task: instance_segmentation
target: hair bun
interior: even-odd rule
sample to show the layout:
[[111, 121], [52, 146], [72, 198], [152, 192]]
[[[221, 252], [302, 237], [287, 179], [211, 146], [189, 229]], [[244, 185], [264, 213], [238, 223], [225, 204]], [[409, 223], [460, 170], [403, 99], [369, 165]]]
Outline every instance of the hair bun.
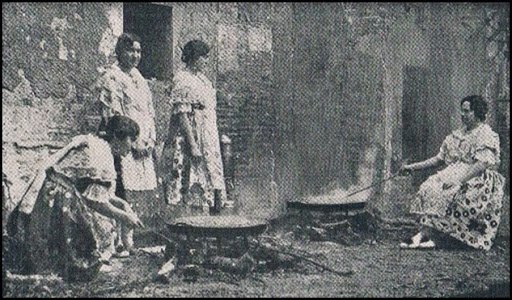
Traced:
[[200, 40], [192, 40], [188, 42], [187, 42], [183, 48], [182, 50], [182, 54], [181, 58], [184, 63], [189, 64], [197, 60], [199, 57], [204, 56], [208, 54], [210, 49], [206, 43]]

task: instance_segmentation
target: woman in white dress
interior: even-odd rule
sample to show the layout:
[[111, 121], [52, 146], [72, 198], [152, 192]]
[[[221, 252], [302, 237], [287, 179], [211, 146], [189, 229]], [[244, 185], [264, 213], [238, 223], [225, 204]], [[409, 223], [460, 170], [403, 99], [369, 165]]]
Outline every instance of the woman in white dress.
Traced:
[[201, 212], [206, 213], [210, 211], [217, 214], [221, 208], [232, 205], [226, 202], [226, 192], [217, 122], [216, 107], [216, 91], [212, 83], [203, 72], [208, 62], [209, 47], [203, 42], [199, 40], [192, 40], [183, 47], [182, 61], [187, 65], [184, 70], [177, 72], [174, 78], [171, 99], [172, 109], [168, 136], [165, 143], [162, 159], [162, 169], [167, 171], [163, 178], [166, 203], [171, 204], [181, 204], [188, 208], [195, 208]]
[[[106, 124], [111, 117], [115, 115], [127, 116], [139, 125], [140, 133], [138, 138], [133, 145], [131, 153], [123, 157], [115, 157], [116, 169], [120, 175], [118, 179], [116, 194], [129, 202], [137, 209], [140, 200], [149, 198], [156, 191], [157, 181], [153, 157], [156, 138], [155, 115], [151, 92], [146, 80], [137, 69], [141, 56], [141, 49], [140, 38], [133, 34], [124, 33], [119, 37], [115, 50], [117, 57], [117, 62], [110, 66], [100, 78], [97, 84], [99, 92], [99, 98], [102, 108], [102, 124]], [[133, 231], [121, 227], [125, 250], [129, 251], [133, 250]]]

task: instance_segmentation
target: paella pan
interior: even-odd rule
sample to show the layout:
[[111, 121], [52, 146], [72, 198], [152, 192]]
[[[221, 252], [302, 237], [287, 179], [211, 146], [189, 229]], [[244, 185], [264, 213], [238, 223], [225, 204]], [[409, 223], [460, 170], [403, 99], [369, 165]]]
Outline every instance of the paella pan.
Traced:
[[249, 235], [262, 234], [267, 228], [267, 223], [263, 220], [235, 215], [227, 215], [225, 216], [195, 216], [178, 218], [173, 223], [167, 223], [167, 227], [171, 232], [179, 234], [187, 234], [209, 236], [218, 236]]

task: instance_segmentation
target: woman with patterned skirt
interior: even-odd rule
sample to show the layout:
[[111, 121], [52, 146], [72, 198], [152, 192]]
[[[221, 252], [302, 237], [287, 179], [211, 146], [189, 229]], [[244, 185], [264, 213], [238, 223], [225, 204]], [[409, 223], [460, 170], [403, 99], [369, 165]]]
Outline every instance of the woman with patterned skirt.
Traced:
[[402, 248], [431, 248], [436, 246], [436, 242], [432, 240], [432, 236], [426, 232], [433, 228], [437, 232], [443, 233], [473, 248], [486, 250], [490, 249], [496, 236], [501, 217], [504, 182], [504, 177], [496, 171], [500, 163], [500, 153], [499, 136], [488, 125], [484, 123], [488, 109], [485, 100], [479, 95], [465, 97], [461, 102], [461, 116], [463, 124], [463, 128], [456, 130], [446, 137], [437, 156], [424, 161], [403, 166], [402, 171], [409, 172], [439, 165], [444, 162], [447, 167], [428, 178], [421, 186], [411, 206], [411, 212], [420, 216], [421, 231], [406, 242], [400, 244]]
[[87, 281], [93, 279], [114, 253], [115, 226], [116, 222], [121, 223], [128, 228], [141, 227], [142, 223], [125, 200], [115, 196], [117, 174], [114, 167], [113, 155], [126, 153], [130, 151], [132, 143], [138, 135], [138, 125], [133, 121], [123, 116], [115, 116], [107, 123], [105, 140], [91, 134], [77, 136], [65, 147], [50, 157], [28, 188], [19, 204], [9, 218], [8, 232], [16, 247], [11, 247], [20, 272], [28, 274], [57, 274], [69, 281]]
[[183, 50], [182, 60], [186, 65], [185, 69], [176, 73], [171, 98], [172, 109], [169, 128], [169, 133], [165, 143], [162, 158], [162, 169], [167, 170], [163, 176], [166, 203], [173, 205], [178, 205], [193, 214], [201, 214], [218, 213], [221, 207], [231, 207], [233, 203], [227, 201], [219, 134], [217, 125], [216, 102], [216, 91], [212, 83], [203, 73], [208, 62], [209, 47], [203, 42], [199, 40], [192, 40], [186, 44]]

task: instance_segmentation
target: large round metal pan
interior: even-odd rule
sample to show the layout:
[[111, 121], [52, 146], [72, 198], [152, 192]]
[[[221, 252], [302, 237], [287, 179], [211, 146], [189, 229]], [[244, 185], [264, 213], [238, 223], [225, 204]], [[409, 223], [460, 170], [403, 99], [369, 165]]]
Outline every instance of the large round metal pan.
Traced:
[[294, 209], [306, 210], [315, 211], [327, 211], [331, 212], [336, 211], [350, 211], [364, 209], [367, 202], [362, 202], [340, 203], [310, 203], [303, 201], [287, 201], [287, 208]]
[[200, 216], [184, 217], [176, 219], [173, 223], [168, 223], [167, 225], [170, 231], [174, 233], [198, 236], [223, 237], [251, 235], [255, 235], [263, 233], [267, 228], [267, 223], [262, 220], [254, 219], [241, 216], [232, 215], [230, 216]]

